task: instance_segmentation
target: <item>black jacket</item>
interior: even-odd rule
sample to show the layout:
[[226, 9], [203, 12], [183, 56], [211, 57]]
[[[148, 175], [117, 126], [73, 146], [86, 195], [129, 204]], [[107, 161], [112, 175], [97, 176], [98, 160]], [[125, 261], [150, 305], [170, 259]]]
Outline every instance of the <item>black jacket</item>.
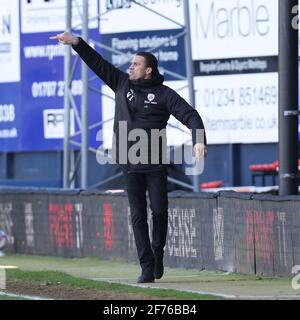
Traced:
[[[83, 40], [80, 38], [78, 45], [72, 47], [79, 54], [82, 59], [94, 73], [102, 79], [115, 93], [115, 107], [114, 130], [117, 150], [119, 150], [119, 125], [120, 121], [127, 121], [127, 126], [128, 130], [135, 129], [143, 129], [147, 132], [150, 140], [150, 129], [165, 129], [170, 115], [172, 115], [182, 123], [192, 130], [193, 145], [196, 143], [196, 129], [205, 129], [201, 118], [197, 111], [193, 108], [180, 96], [173, 90], [167, 86], [163, 85], [164, 77], [159, 74], [155, 77], [150, 79], [129, 80], [129, 75], [115, 67], [106, 60]], [[159, 164], [129, 164], [125, 165], [120, 163], [120, 156], [117, 151], [117, 156], [116, 161], [124, 168], [128, 171], [153, 171], [161, 168], [161, 154]], [[127, 151], [130, 147], [129, 142]], [[150, 149], [151, 142], [148, 145]], [[149, 162], [151, 156], [149, 153]]]

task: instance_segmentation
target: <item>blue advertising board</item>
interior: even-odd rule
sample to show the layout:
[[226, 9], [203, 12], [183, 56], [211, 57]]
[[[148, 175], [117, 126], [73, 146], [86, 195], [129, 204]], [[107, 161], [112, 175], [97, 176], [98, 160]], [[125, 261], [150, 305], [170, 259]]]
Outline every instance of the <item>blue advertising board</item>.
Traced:
[[0, 152], [22, 151], [21, 137], [22, 139], [22, 125], [21, 121], [22, 115], [22, 111], [20, 102], [21, 90], [19, 83], [0, 83]]
[[[64, 112], [63, 108], [64, 104], [64, 59], [66, 47], [48, 38], [54, 33], [41, 33], [37, 34], [23, 34], [21, 38], [21, 49], [22, 115], [23, 121], [22, 146], [24, 150], [45, 150], [62, 149], [64, 133]], [[89, 124], [101, 121], [101, 102], [99, 94], [89, 91]], [[80, 116], [80, 106], [82, 91], [81, 70], [79, 62], [75, 70], [71, 85], [71, 91]], [[71, 134], [78, 132], [79, 128], [74, 112], [70, 113]], [[89, 146], [97, 146], [96, 139], [96, 129], [89, 133]], [[91, 37], [99, 37], [96, 29], [90, 32]], [[76, 141], [80, 141], [80, 136], [77, 136]], [[74, 62], [74, 50], [72, 59]]]
[[1, 0], [0, 3], [0, 151], [5, 152], [21, 150], [21, 136], [22, 138], [21, 125], [22, 111], [20, 103], [20, 34], [19, 11], [19, 0]]
[[[0, 150], [5, 152], [24, 151], [61, 150], [63, 146], [64, 130], [64, 60], [66, 47], [48, 38], [51, 36], [64, 31], [66, 16], [66, 0], [36, 1], [1, 0], [0, 5], [0, 137]], [[89, 124], [101, 122], [101, 102], [100, 95], [94, 91], [89, 91]], [[72, 79], [71, 90], [80, 118], [80, 108], [82, 91], [81, 70], [81, 63], [78, 63]], [[76, 32], [80, 33], [81, 20], [82, 0], [73, 3], [72, 25], [76, 26]], [[90, 37], [98, 41], [100, 37], [97, 19], [89, 23]], [[101, 126], [89, 131], [89, 145], [96, 148], [100, 142], [95, 141], [97, 133]], [[75, 133], [80, 130], [73, 111], [70, 112], [71, 133]], [[98, 0], [90, 0], [89, 5], [90, 15], [98, 13]], [[91, 86], [100, 88], [100, 81], [96, 80]], [[78, 134], [74, 141], [80, 142], [81, 138]], [[73, 51], [73, 62], [75, 58], [75, 52]], [[92, 71], [88, 74], [92, 77]]]
[[[151, 51], [158, 58], [161, 73], [164, 74], [166, 81], [178, 80], [175, 76], [165, 72], [166, 69], [185, 77], [186, 75], [186, 71], [184, 53], [185, 55], [184, 46], [184, 37], [176, 37], [183, 31], [180, 29], [173, 29], [171, 30], [143, 31], [135, 32], [126, 32], [114, 34], [109, 34], [101, 35], [101, 42], [115, 50], [123, 52], [123, 55], [106, 51], [102, 52], [104, 56], [115, 65], [120, 67], [123, 71], [127, 71], [129, 63], [133, 54], [139, 51]], [[152, 51], [153, 47], [158, 47]]]

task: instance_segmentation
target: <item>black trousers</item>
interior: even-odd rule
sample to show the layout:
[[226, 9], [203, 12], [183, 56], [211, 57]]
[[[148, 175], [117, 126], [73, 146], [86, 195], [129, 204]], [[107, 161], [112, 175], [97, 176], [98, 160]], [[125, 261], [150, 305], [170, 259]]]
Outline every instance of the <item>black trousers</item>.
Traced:
[[[163, 256], [164, 252], [164, 248], [166, 241], [168, 222], [168, 205], [167, 182], [167, 170], [165, 167], [163, 170], [146, 173], [130, 173], [124, 172], [125, 181], [131, 213], [131, 217], [133, 229], [137, 251], [141, 267], [143, 272], [147, 273], [147, 270], [153, 270], [154, 260], [154, 255]], [[150, 243], [148, 223], [147, 220], [147, 207], [146, 192], [148, 189], [150, 204], [150, 208], [152, 212], [153, 225], [152, 236], [152, 243]]]

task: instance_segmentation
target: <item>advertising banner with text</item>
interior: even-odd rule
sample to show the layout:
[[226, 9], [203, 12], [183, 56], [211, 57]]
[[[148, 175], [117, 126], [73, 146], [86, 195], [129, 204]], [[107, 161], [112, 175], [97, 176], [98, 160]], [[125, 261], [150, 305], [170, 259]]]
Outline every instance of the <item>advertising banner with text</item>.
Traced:
[[[62, 1], [54, 0], [50, 1], [37, 0], [33, 1], [21, 1], [21, 37], [22, 103], [22, 150], [30, 151], [35, 150], [59, 150], [63, 149], [64, 127], [64, 59], [66, 51], [66, 47], [48, 37], [64, 31], [66, 27], [66, 0]], [[77, 64], [70, 87], [74, 101], [77, 107], [77, 111], [71, 110], [70, 117], [70, 135], [79, 132], [78, 116], [80, 113], [82, 89], [81, 72], [81, 64]], [[99, 94], [89, 91], [89, 113], [89, 124], [101, 121], [101, 100]], [[81, 24], [82, 1], [73, 2], [72, 19], [72, 25], [80, 34]], [[90, 37], [99, 38], [97, 19], [89, 23]], [[93, 0], [89, 2], [89, 16], [98, 15], [98, 0]], [[93, 148], [97, 146], [96, 138], [97, 130], [95, 129], [89, 132], [89, 143]], [[79, 133], [73, 140], [77, 142], [81, 141]], [[74, 63], [75, 52], [72, 52]]]
[[192, 47], [195, 75], [195, 91], [198, 110], [203, 118], [207, 133], [208, 142], [212, 144], [241, 143], [266, 143], [278, 141], [278, 0], [209, 0], [205, 1], [197, 0], [191, 0], [190, 5]]
[[9, 151], [20, 150], [21, 146], [21, 121], [20, 88], [20, 39], [19, 4], [19, 0], [0, 0], [0, 151]]

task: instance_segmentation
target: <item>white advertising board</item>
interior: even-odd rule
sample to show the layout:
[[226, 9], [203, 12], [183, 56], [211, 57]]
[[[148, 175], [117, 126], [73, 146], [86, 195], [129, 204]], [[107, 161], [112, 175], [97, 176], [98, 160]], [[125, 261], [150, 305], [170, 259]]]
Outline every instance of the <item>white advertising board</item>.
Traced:
[[[179, 24], [183, 25], [184, 21], [183, 0], [141, 0], [135, 1], [136, 3], [127, 0], [121, 1], [107, 1], [99, 0], [99, 6], [101, 18], [99, 26], [101, 34], [110, 34], [114, 33], [157, 30], [172, 29], [177, 29], [181, 28]], [[159, 13], [160, 15], [156, 14], [155, 12]], [[164, 18], [163, 16], [167, 17], [168, 19]]]
[[194, 82], [196, 95], [196, 104], [203, 119], [207, 134], [208, 143], [213, 144], [242, 143], [270, 143], [278, 141], [278, 23], [279, 19], [278, 8], [278, 0], [190, 0], [190, 7], [192, 50], [195, 74]]
[[196, 77], [194, 81], [196, 89], [196, 103], [198, 111], [201, 115], [205, 125], [208, 143], [213, 144], [241, 143], [253, 143], [278, 142], [278, 73], [263, 73], [261, 74], [247, 74], [218, 76]]
[[0, 83], [20, 82], [20, 46], [19, 23], [19, 0], [0, 0], [0, 71]]
[[190, 17], [193, 60], [239, 57], [263, 56], [278, 55], [278, 0], [197, 0], [190, 0]]
[[[21, 3], [21, 29], [22, 33], [52, 32], [58, 31], [62, 31], [66, 29], [66, 0], [53, 0], [49, 1], [41, 0], [23, 0]], [[72, 1], [73, 5], [72, 10], [72, 27], [78, 26], [77, 29], [81, 28], [82, 0], [75, 1]], [[98, 0], [89, 0], [89, 18], [96, 17], [98, 14]], [[98, 19], [90, 20], [89, 27], [90, 29], [98, 28]]]

